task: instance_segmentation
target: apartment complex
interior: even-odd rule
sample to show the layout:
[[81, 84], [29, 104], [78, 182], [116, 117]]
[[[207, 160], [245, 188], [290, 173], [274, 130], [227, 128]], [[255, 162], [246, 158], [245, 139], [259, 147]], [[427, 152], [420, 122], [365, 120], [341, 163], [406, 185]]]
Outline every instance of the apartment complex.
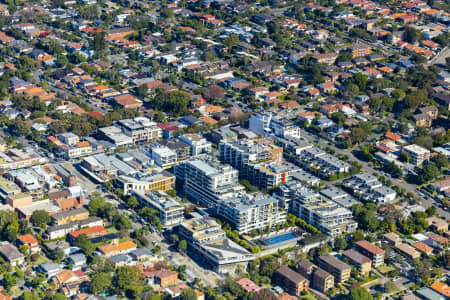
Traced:
[[231, 225], [240, 233], [238, 234], [248, 233], [254, 230], [259, 230], [273, 227], [279, 224], [284, 224], [286, 220], [286, 212], [282, 210], [278, 207], [278, 200], [273, 197], [260, 194], [256, 195], [243, 195], [224, 200], [219, 203], [217, 207], [217, 214], [231, 223]]
[[395, 191], [388, 187], [383, 185], [376, 177], [368, 173], [359, 173], [350, 178], [343, 181], [343, 185], [349, 190], [351, 191], [354, 196], [368, 202], [387, 203], [391, 202], [395, 200], [397, 195]]
[[357, 228], [358, 224], [353, 220], [352, 213], [349, 209], [341, 206], [330, 200], [326, 199], [317, 193], [305, 188], [297, 193], [297, 194], [293, 200], [292, 207], [292, 213], [297, 216], [303, 219], [308, 223], [314, 226], [333, 237], [335, 237], [346, 232], [354, 232]]
[[372, 266], [376, 268], [384, 264], [384, 258], [385, 252], [384, 250], [365, 240], [363, 240], [355, 243], [355, 247], [358, 251], [372, 260]]
[[161, 224], [164, 228], [169, 228], [178, 225], [183, 222], [184, 218], [184, 207], [175, 201], [169, 198], [167, 194], [161, 191], [152, 191], [148, 192], [138, 191], [133, 193], [141, 204], [149, 207], [158, 211]]
[[415, 144], [405, 146], [402, 151], [409, 155], [411, 159], [410, 158], [410, 163], [416, 166], [420, 166], [421, 165], [430, 158], [430, 151], [422, 147]]
[[179, 233], [181, 237], [187, 241], [190, 246], [190, 251], [194, 257], [201, 258], [210, 268], [219, 273], [223, 273], [234, 272], [237, 266], [246, 267], [247, 263], [255, 258], [253, 254], [227, 238], [225, 233], [219, 224], [209, 217], [202, 217], [185, 220], [179, 227]]
[[292, 174], [300, 169], [296, 166], [289, 163], [283, 162], [283, 149], [266, 140], [262, 140], [257, 142], [252, 140], [239, 140], [231, 142], [223, 142], [219, 144], [219, 160], [224, 163], [229, 164], [239, 171], [239, 178], [248, 180], [251, 184], [262, 188], [271, 189], [289, 181]]
[[196, 202], [200, 202], [210, 207], [214, 207], [222, 200], [235, 196], [245, 188], [238, 183], [238, 171], [228, 165], [224, 165], [207, 156], [206, 157], [198, 158], [194, 160], [183, 162], [175, 167], [175, 172], [177, 180], [177, 184], [180, 184], [187, 195]]
[[162, 131], [160, 127], [154, 122], [153, 122], [147, 118], [143, 117], [138, 117], [134, 119], [124, 119], [117, 122], [117, 125], [121, 128], [123, 133], [128, 136], [132, 138], [132, 143], [134, 144], [147, 143], [153, 141], [162, 137]]
[[348, 249], [350, 250], [347, 250], [342, 253], [344, 257], [348, 258], [351, 264], [356, 266], [356, 267], [362, 276], [364, 276], [370, 273], [371, 271], [371, 267], [372, 263], [371, 259], [363, 255], [357, 251], [353, 249]]
[[304, 277], [300, 274], [294, 271], [290, 268], [288, 266], [282, 265], [275, 271], [274, 275], [275, 281], [279, 286], [283, 287], [287, 290], [289, 294], [299, 296], [302, 291], [307, 291], [309, 287], [309, 281]]
[[351, 274], [351, 267], [334, 256], [329, 254], [328, 255], [324, 255], [319, 257], [319, 267], [323, 269], [333, 275], [336, 283], [343, 283], [349, 279]]

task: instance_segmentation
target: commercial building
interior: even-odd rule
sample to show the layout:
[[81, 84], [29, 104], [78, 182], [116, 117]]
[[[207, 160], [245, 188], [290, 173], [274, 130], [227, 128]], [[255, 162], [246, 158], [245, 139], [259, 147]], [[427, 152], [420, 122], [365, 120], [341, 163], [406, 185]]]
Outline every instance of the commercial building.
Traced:
[[410, 145], [406, 146], [402, 149], [402, 151], [410, 156], [410, 163], [417, 166], [423, 165], [421, 164], [426, 161], [430, 158], [430, 151], [422, 147], [415, 144]]
[[385, 252], [384, 250], [365, 240], [363, 240], [355, 243], [355, 247], [357, 251], [358, 251], [372, 260], [372, 266], [376, 268], [384, 264], [384, 258]]
[[341, 254], [345, 257], [348, 258], [351, 264], [355, 265], [358, 270], [363, 277], [371, 272], [371, 267], [372, 263], [371, 259], [363, 255], [357, 251], [353, 249], [350, 249], [345, 251]]
[[178, 225], [183, 222], [184, 218], [184, 207], [175, 201], [169, 198], [167, 194], [161, 191], [151, 191], [149, 192], [137, 191], [133, 193], [141, 204], [149, 207], [158, 211], [160, 221], [163, 228], [167, 228], [172, 227]]
[[238, 171], [228, 165], [224, 165], [216, 161], [211, 157], [205, 157], [199, 158], [181, 163], [175, 167], [175, 172], [178, 184], [182, 186], [185, 193], [193, 200], [204, 204], [210, 207], [215, 207], [220, 201], [237, 195], [245, 189], [238, 183]]
[[132, 191], [141, 192], [147, 192], [157, 190], [166, 191], [174, 189], [175, 183], [175, 176], [167, 171], [164, 170], [160, 171], [154, 170], [150, 173], [140, 173], [133, 177], [124, 175], [121, 175], [114, 179], [114, 184], [123, 190], [124, 195], [129, 195]]
[[218, 273], [225, 273], [234, 272], [237, 266], [246, 267], [248, 262], [255, 258], [253, 254], [227, 238], [225, 232], [222, 230], [220, 225], [211, 218], [207, 217], [200, 217], [184, 221], [179, 227], [179, 233], [182, 239], [186, 240], [190, 246], [189, 248], [194, 258], [200, 259], [208, 266]]
[[326, 199], [317, 193], [305, 188], [297, 193], [292, 204], [292, 213], [297, 216], [303, 219], [308, 223], [316, 227], [323, 232], [328, 234], [333, 237], [335, 237], [346, 232], [354, 232], [357, 228], [358, 224], [353, 220], [352, 213], [349, 209], [341, 206], [330, 200]]
[[277, 269], [274, 274], [274, 278], [276, 283], [280, 286], [284, 288], [288, 293], [292, 295], [299, 296], [302, 291], [307, 291], [309, 287], [309, 281], [304, 277], [300, 274], [294, 271], [287, 266], [283, 265]]
[[329, 254], [328, 255], [324, 255], [319, 257], [319, 267], [323, 269], [333, 275], [336, 283], [343, 283], [349, 279], [351, 274], [351, 267], [334, 256]]
[[276, 198], [260, 194], [258, 195], [244, 195], [227, 199], [219, 202], [217, 206], [217, 215], [227, 220], [239, 233], [239, 234], [248, 233], [254, 230], [259, 230], [269, 228], [286, 222], [286, 211], [282, 210], [278, 207], [278, 201]]

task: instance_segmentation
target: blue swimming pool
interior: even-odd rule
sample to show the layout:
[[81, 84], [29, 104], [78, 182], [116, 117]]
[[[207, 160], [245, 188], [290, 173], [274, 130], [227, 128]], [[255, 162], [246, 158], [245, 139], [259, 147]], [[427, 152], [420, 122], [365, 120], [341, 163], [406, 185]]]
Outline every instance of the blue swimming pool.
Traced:
[[296, 239], [298, 237], [296, 234], [292, 233], [288, 233], [281, 235], [266, 239], [265, 242], [268, 245], [272, 245], [287, 241], [292, 239]]

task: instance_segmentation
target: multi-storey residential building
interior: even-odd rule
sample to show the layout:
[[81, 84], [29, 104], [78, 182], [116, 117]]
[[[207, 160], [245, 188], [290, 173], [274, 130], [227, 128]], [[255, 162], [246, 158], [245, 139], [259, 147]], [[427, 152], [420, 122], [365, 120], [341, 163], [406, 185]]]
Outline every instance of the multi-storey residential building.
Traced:
[[177, 179], [177, 184], [180, 184], [187, 195], [196, 202], [200, 202], [210, 207], [215, 207], [219, 201], [235, 196], [245, 188], [238, 183], [238, 171], [228, 165], [224, 165], [216, 161], [211, 157], [203, 157], [194, 160], [183, 162], [175, 167], [175, 172]]
[[353, 195], [364, 200], [368, 202], [372, 202], [387, 203], [394, 201], [396, 197], [396, 192], [388, 187], [383, 185], [376, 177], [368, 173], [359, 173], [350, 178], [343, 181], [343, 185], [349, 190], [351, 191]]
[[307, 291], [309, 287], [309, 281], [304, 277], [300, 274], [294, 271], [287, 266], [283, 265], [277, 269], [274, 274], [275, 282], [279, 285], [287, 290], [289, 294], [299, 296], [302, 291]]
[[285, 223], [286, 219], [286, 212], [278, 208], [278, 199], [260, 194], [258, 195], [244, 195], [220, 201], [217, 207], [217, 214], [231, 223], [232, 226], [241, 234], [250, 232], [253, 230], [257, 230], [269, 228], [276, 225]]
[[190, 155], [194, 157], [203, 154], [211, 153], [212, 148], [212, 144], [209, 142], [202, 136], [198, 134], [185, 134], [181, 136], [180, 135], [179, 139], [190, 146]]
[[164, 229], [178, 225], [183, 222], [184, 218], [184, 207], [175, 201], [169, 198], [167, 194], [161, 191], [151, 191], [146, 193], [141, 191], [133, 192], [133, 193], [141, 204], [157, 210], [159, 214], [159, 218]]
[[356, 266], [361, 275], [364, 276], [370, 273], [371, 269], [372, 262], [371, 259], [363, 255], [357, 251], [353, 249], [350, 249], [345, 251], [341, 254], [349, 259], [350, 263]]
[[290, 120], [282, 116], [273, 116], [271, 112], [263, 113], [257, 113], [251, 116], [249, 120], [249, 129], [254, 132], [262, 136], [267, 136], [272, 135], [283, 138], [300, 138], [300, 128], [294, 123]]
[[179, 227], [179, 233], [182, 239], [186, 240], [190, 246], [189, 251], [196, 257], [215, 271], [221, 273], [233, 272], [237, 266], [241, 266], [245, 268], [248, 262], [255, 258], [252, 254], [240, 246], [227, 238], [225, 232], [222, 230], [220, 225], [211, 218], [207, 217], [200, 217], [184, 221]]
[[162, 137], [162, 131], [160, 127], [156, 123], [151, 121], [147, 118], [143, 117], [138, 117], [134, 119], [124, 119], [117, 122], [117, 124], [121, 127], [124, 134], [132, 138], [133, 144], [147, 143], [153, 141]]
[[371, 52], [371, 47], [366, 45], [359, 44], [355, 44], [350, 47], [350, 50], [352, 54], [353, 58], [369, 55]]
[[123, 175], [118, 176], [114, 179], [114, 183], [118, 186], [123, 190], [124, 195], [129, 195], [133, 191], [138, 191], [147, 192], [155, 190], [167, 191], [173, 189], [175, 185], [175, 176], [164, 170], [160, 172], [156, 171], [150, 173], [138, 174], [134, 177]]
[[239, 141], [219, 143], [219, 161], [229, 164], [238, 169], [240, 178], [248, 180], [252, 184], [261, 188], [272, 189], [288, 181], [292, 174], [300, 169], [294, 165], [289, 163], [282, 163], [282, 155], [283, 151], [281, 147], [276, 146], [270, 142], [265, 140], [258, 142], [251, 140], [239, 140]]
[[365, 240], [363, 240], [355, 243], [355, 249], [372, 260], [372, 264], [375, 268], [380, 266], [384, 264], [384, 258], [385, 252], [384, 250]]
[[319, 257], [319, 267], [323, 269], [333, 275], [336, 283], [343, 283], [347, 281], [350, 277], [351, 273], [351, 267], [334, 256], [329, 254], [328, 255], [324, 255]]
[[421, 164], [426, 161], [430, 158], [430, 151], [426, 149], [415, 144], [405, 146], [402, 151], [409, 155], [411, 158], [410, 163], [417, 166], [423, 165]]
[[190, 156], [190, 154], [191, 150], [189, 145], [179, 139], [175, 138], [171, 138], [169, 139], [164, 139], [156, 142], [157, 147], [158, 146], [163, 146], [168, 148], [176, 153], [178, 162], [181, 161], [187, 160]]
[[334, 276], [329, 273], [321, 268], [317, 268], [312, 274], [312, 286], [316, 289], [320, 290], [321, 292], [325, 292], [334, 287]]
[[302, 151], [302, 156], [297, 161], [305, 168], [309, 170], [314, 173], [316, 172], [322, 177], [328, 178], [331, 175], [339, 174], [347, 172], [350, 170], [350, 165], [346, 162], [345, 162], [326, 152], [316, 147], [312, 147]]
[[329, 234], [334, 237], [346, 232], [354, 232], [357, 228], [358, 224], [352, 219], [352, 213], [349, 209], [342, 207], [330, 200], [324, 198], [317, 193], [305, 188], [297, 193], [292, 205], [292, 213], [297, 216], [303, 219], [310, 224], [316, 227], [322, 231]]
[[162, 167], [169, 167], [177, 163], [177, 153], [169, 148], [165, 146], [156, 146], [152, 148], [151, 154], [156, 164]]
[[256, 113], [251, 116], [249, 120], [249, 129], [254, 132], [262, 136], [264, 136], [268, 135], [271, 131], [269, 127], [272, 120], [272, 114], [270, 113]]

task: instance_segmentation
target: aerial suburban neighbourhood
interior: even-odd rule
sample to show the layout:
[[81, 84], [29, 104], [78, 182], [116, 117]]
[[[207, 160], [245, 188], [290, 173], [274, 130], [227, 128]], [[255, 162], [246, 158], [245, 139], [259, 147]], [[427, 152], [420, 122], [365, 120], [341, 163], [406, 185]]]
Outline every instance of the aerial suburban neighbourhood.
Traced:
[[450, 300], [450, 2], [446, 0], [90, 0], [2, 0], [0, 10], [0, 300], [117, 300], [121, 299], [180, 300]]

